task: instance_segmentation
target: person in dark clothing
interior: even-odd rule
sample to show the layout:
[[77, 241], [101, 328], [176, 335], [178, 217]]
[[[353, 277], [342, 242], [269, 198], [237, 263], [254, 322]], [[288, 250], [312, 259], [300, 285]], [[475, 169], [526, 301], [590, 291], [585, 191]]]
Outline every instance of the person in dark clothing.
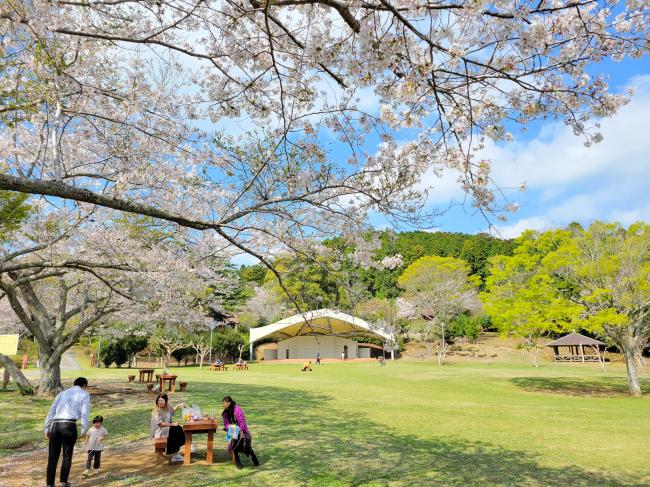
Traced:
[[224, 431], [228, 432], [230, 428], [238, 427], [240, 431], [227, 435], [230, 439], [228, 443], [228, 451], [232, 456], [232, 460], [238, 469], [244, 468], [243, 467], [238, 453], [243, 453], [248, 456], [250, 456], [254, 466], [259, 466], [259, 462], [252, 447], [252, 438], [246, 422], [243, 410], [234, 402], [230, 396], [225, 396], [222, 401], [224, 409], [222, 415], [224, 423]]
[[63, 487], [69, 486], [68, 479], [71, 467], [74, 447], [78, 437], [76, 421], [81, 420], [81, 437], [85, 434], [89, 425], [90, 396], [86, 390], [88, 383], [87, 379], [80, 377], [74, 380], [73, 387], [60, 392], [55, 399], [45, 420], [45, 437], [49, 440], [48, 449], [48, 459], [46, 481], [47, 487], [54, 486], [56, 473], [59, 458], [63, 452], [63, 457], [60, 472], [60, 482]]
[[176, 422], [172, 422], [172, 418], [175, 410], [183, 406], [184, 402], [174, 407], [168, 404], [168, 395], [163, 393], [158, 395], [156, 399], [156, 404], [152, 412], [151, 427], [151, 438], [167, 438], [167, 444], [166, 455], [174, 455], [170, 460], [172, 463], [177, 462], [183, 462], [184, 458], [179, 452], [180, 446], [184, 445], [185, 441], [185, 437], [182, 426]]

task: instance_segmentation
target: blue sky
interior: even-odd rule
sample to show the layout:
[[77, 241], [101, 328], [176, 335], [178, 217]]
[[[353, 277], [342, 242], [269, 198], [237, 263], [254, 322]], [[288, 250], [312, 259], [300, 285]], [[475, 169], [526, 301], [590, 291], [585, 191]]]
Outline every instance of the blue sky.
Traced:
[[[525, 192], [511, 191], [508, 196], [521, 205], [519, 211], [509, 215], [508, 221], [501, 223], [495, 221], [500, 235], [513, 238], [526, 229], [545, 229], [563, 226], [574, 220], [587, 225], [594, 220], [619, 221], [626, 225], [638, 220], [650, 221], [650, 105], [650, 60], [645, 59], [628, 59], [619, 63], [608, 61], [591, 66], [589, 74], [606, 76], [612, 91], [620, 93], [633, 86], [637, 91], [629, 104], [613, 118], [603, 120], [601, 131], [604, 141], [589, 148], [584, 147], [582, 139], [573, 135], [569, 128], [555, 122], [537, 123], [524, 135], [514, 127], [515, 142], [486, 148], [485, 154], [493, 163], [495, 181], [502, 187], [516, 187], [523, 181], [529, 187]], [[469, 205], [454, 206], [433, 222], [439, 230], [474, 233], [488, 230], [488, 222]], [[463, 201], [463, 194], [456, 182], [456, 176], [450, 173], [439, 179], [429, 173], [422, 184], [434, 187], [429, 199], [430, 207], [446, 208], [450, 200]], [[376, 215], [371, 218], [372, 225], [379, 227], [389, 226], [381, 216]]]
[[[628, 105], [622, 108], [616, 116], [602, 120], [603, 141], [587, 149], [582, 138], [574, 136], [570, 128], [556, 122], [537, 122], [524, 134], [515, 127], [511, 128], [516, 141], [503, 145], [488, 145], [483, 156], [491, 159], [493, 164], [493, 176], [498, 186], [515, 188], [525, 181], [528, 190], [521, 192], [514, 190], [507, 195], [521, 206], [505, 223], [492, 220], [496, 227], [491, 233], [507, 238], [517, 237], [525, 229], [543, 230], [565, 226], [575, 220], [585, 225], [595, 220], [618, 221], [625, 225], [641, 220], [650, 222], [650, 59], [627, 59], [618, 63], [607, 61], [591, 66], [589, 72], [592, 76], [603, 75], [607, 78], [612, 92], [623, 93], [632, 86], [637, 91]], [[468, 204], [453, 206], [431, 223], [435, 230], [471, 233], [489, 231], [489, 223]], [[433, 187], [428, 202], [428, 208], [449, 208], [450, 201], [463, 202], [464, 195], [453, 173], [447, 173], [440, 179], [430, 174], [424, 176], [421, 185]], [[369, 92], [367, 98], [361, 101], [366, 110], [378, 112], [377, 97]], [[377, 228], [393, 228], [381, 215], [371, 215], [370, 224]], [[334, 145], [332, 155], [343, 160], [349, 155], [349, 149]], [[236, 265], [254, 263], [255, 259], [245, 254], [232, 259]], [[407, 140], [412, 134], [400, 134], [399, 139]], [[368, 146], [378, 143], [369, 138]]]

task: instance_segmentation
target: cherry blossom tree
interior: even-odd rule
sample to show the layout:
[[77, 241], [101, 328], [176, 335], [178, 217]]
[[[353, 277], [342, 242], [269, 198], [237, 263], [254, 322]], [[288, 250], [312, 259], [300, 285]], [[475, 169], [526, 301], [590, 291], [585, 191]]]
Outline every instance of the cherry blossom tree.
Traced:
[[[604, 78], [587, 74], [589, 64], [607, 58], [617, 60], [647, 54], [648, 3], [632, 1], [626, 3], [567, 0], [441, 2], [376, 0], [204, 0], [147, 2], [140, 0], [62, 0], [55, 2], [4, 2], [0, 8], [0, 97], [6, 102], [0, 114], [0, 189], [55, 196], [149, 216], [199, 230], [212, 230], [235, 247], [266, 262], [265, 255], [299, 236], [332, 234], [343, 229], [354, 233], [368, 211], [379, 211], [396, 220], [419, 224], [429, 216], [420, 212], [427, 192], [413, 189], [425, 172], [459, 171], [459, 182], [482, 212], [516, 208], [514, 204], [496, 198], [488, 161], [475, 154], [489, 139], [500, 143], [511, 139], [510, 129], [544, 117], [562, 120], [589, 144], [599, 141], [598, 119], [613, 115], [627, 97], [611, 93]], [[265, 127], [251, 134], [230, 138], [225, 129], [238, 122], [248, 127]], [[333, 152], [331, 140], [346, 144], [347, 153]], [[369, 102], [381, 110], [365, 109]]]
[[404, 291], [404, 297], [411, 305], [419, 317], [425, 318], [419, 331], [423, 342], [431, 350], [434, 342], [438, 341], [438, 363], [442, 366], [446, 357], [446, 330], [452, 320], [467, 311], [474, 311], [481, 308], [477, 298], [477, 279], [469, 276], [469, 266], [465, 261], [451, 257], [426, 256], [417, 260], [407, 267], [398, 280], [398, 284]]
[[32, 334], [39, 345], [40, 371], [39, 394], [52, 393], [60, 388], [60, 363], [62, 354], [77, 342], [87, 329], [108, 319], [137, 323], [156, 323], [162, 321], [181, 321], [195, 323], [207, 319], [196, 302], [204, 296], [205, 288], [218, 282], [218, 269], [206, 266], [192, 254], [202, 247], [198, 242], [195, 250], [190, 247], [191, 239], [183, 239], [183, 248], [169, 238], [153, 240], [149, 233], [135, 238], [135, 227], [104, 218], [105, 214], [94, 209], [82, 213], [77, 207], [71, 211], [61, 208], [57, 211], [42, 212], [5, 242], [0, 250], [0, 297], [10, 305], [14, 318]]
[[202, 367], [205, 359], [211, 351], [212, 347], [208, 339], [205, 335], [194, 337], [194, 339], [191, 341], [191, 345], [194, 350], [199, 358], [200, 369]]

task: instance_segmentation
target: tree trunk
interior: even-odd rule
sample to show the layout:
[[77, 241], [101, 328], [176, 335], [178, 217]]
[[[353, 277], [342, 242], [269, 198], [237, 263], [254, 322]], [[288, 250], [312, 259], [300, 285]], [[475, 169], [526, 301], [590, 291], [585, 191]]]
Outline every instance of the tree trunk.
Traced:
[[601, 354], [599, 345], [597, 345], [593, 347], [597, 355], [599, 363], [600, 366], [602, 371], [605, 372], [605, 359], [603, 354]]
[[624, 353], [627, 371], [628, 387], [630, 396], [635, 397], [641, 397], [642, 395], [637, 369], [637, 360], [635, 350], [631, 347], [625, 346], [623, 351]]
[[440, 347], [439, 365], [443, 365], [445, 363], [446, 355], [445, 328], [444, 322], [441, 326], [441, 338]]
[[646, 366], [645, 359], [643, 356], [643, 345], [639, 345], [634, 349], [635, 364], [636, 370], [640, 373], [645, 372]]
[[48, 395], [57, 394], [62, 389], [60, 369], [61, 355], [46, 355], [41, 352], [39, 390], [38, 391], [39, 395]]
[[16, 383], [21, 392], [26, 393], [33, 393], [34, 389], [28, 380], [21, 371], [15, 364], [11, 358], [1, 353], [0, 354], [0, 361]]

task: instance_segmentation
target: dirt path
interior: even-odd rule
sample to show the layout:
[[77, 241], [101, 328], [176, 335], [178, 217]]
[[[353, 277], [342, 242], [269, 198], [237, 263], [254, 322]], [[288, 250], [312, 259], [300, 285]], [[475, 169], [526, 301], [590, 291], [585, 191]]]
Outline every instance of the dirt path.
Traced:
[[72, 350], [68, 350], [64, 352], [61, 358], [61, 370], [65, 371], [74, 370], [80, 370], [81, 368], [77, 361], [73, 351]]
[[[69, 481], [76, 487], [95, 486], [142, 485], [156, 485], [163, 479], [167, 478], [179, 468], [183, 468], [182, 464], [171, 465], [167, 462], [159, 462], [149, 441], [143, 440], [123, 448], [118, 447], [107, 450], [102, 456], [101, 474], [85, 479], [81, 476], [85, 468], [86, 454], [78, 444], [73, 456], [73, 462]], [[17, 487], [45, 486], [45, 471], [47, 463], [47, 450], [43, 448], [0, 459], [0, 484], [4, 487]], [[225, 452], [220, 452], [215, 449], [213, 468], [223, 468], [227, 466]], [[205, 463], [205, 448], [199, 444], [197, 453], [192, 454], [192, 465]], [[58, 469], [55, 485], [59, 484]]]

